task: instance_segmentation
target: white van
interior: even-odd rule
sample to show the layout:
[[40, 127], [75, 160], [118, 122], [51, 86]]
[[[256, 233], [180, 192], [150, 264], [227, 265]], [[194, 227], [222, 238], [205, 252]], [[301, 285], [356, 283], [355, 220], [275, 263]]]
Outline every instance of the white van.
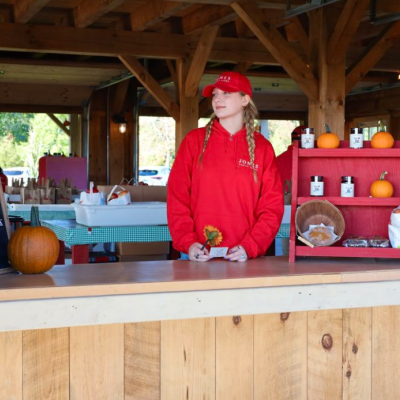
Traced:
[[7, 176], [8, 180], [8, 186], [11, 186], [12, 182], [12, 179], [21, 179], [21, 177], [24, 181], [24, 184], [27, 184], [27, 180], [31, 177], [29, 170], [27, 167], [10, 167], [12, 168], [7, 168], [3, 169], [4, 174]]

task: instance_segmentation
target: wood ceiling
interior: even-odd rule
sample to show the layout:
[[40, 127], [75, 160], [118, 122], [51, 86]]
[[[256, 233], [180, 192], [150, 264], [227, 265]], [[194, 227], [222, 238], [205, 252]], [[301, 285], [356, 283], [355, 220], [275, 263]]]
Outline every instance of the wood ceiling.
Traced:
[[[0, 111], [17, 111], [23, 106], [30, 106], [32, 110], [55, 111], [79, 110], [86, 105], [94, 89], [131, 77], [130, 73], [118, 57], [123, 56], [135, 56], [160, 84], [166, 84], [166, 91], [174, 99], [173, 76], [175, 59], [194, 55], [200, 35], [206, 26], [220, 26], [213, 44], [200, 87], [214, 80], [216, 75], [223, 70], [233, 69], [245, 72], [251, 78], [255, 91], [255, 100], [262, 111], [306, 111], [307, 99], [303, 91], [288, 75], [277, 60], [256, 37], [241, 18], [231, 0], [190, 0], [185, 2], [157, 0], [0, 0]], [[275, 26], [301, 60], [307, 63], [309, 48], [307, 32], [309, 21], [306, 14], [290, 19], [284, 19], [286, 0], [255, 0], [255, 5], [261, 18]], [[396, 83], [400, 67], [400, 41], [396, 40], [400, 36], [397, 28], [387, 39], [387, 51], [356, 87], [392, 84]], [[361, 17], [361, 22], [351, 40], [347, 54], [346, 63], [350, 69], [381, 35], [389, 29], [389, 25], [371, 26], [367, 8]], [[400, 12], [400, 1], [377, 0], [379, 13]], [[346, 2], [342, 1], [329, 6], [333, 15], [339, 15]], [[158, 104], [148, 95], [144, 100], [150, 107]], [[305, 0], [291, 0], [293, 6], [305, 4]], [[253, 3], [246, 0], [242, 3]]]

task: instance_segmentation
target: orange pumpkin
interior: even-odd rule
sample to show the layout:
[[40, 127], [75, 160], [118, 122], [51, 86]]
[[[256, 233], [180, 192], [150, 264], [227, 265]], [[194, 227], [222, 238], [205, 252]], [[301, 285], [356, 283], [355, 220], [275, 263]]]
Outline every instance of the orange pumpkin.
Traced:
[[340, 144], [340, 140], [338, 136], [334, 133], [331, 132], [330, 127], [326, 124], [325, 123], [326, 133], [321, 134], [318, 138], [317, 143], [317, 147], [320, 148], [330, 149], [331, 148], [338, 148]]
[[387, 171], [384, 171], [381, 175], [379, 180], [373, 182], [370, 188], [370, 193], [372, 197], [392, 197], [394, 191], [393, 186], [390, 182], [385, 180], [385, 175], [388, 175]]
[[379, 121], [379, 129], [381, 130], [374, 134], [371, 140], [371, 147], [374, 148], [392, 148], [394, 144], [394, 140], [393, 136], [389, 133], [385, 131], [384, 125], [382, 121]]
[[371, 141], [371, 147], [374, 148], [384, 148], [382, 149], [388, 148], [392, 148], [394, 144], [394, 138], [389, 132], [381, 131], [374, 134]]
[[8, 256], [12, 267], [21, 272], [27, 274], [34, 274], [43, 273], [51, 269], [57, 260], [59, 252], [59, 244], [58, 239], [54, 232], [47, 228], [40, 226], [38, 208], [32, 206], [31, 217], [31, 226], [25, 226], [18, 229], [11, 236], [8, 246]]

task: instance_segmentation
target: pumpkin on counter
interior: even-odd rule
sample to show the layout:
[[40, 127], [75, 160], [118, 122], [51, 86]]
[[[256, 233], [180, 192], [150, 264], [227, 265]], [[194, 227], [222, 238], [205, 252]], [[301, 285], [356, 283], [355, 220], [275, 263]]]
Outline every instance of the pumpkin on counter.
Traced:
[[340, 140], [337, 134], [331, 132], [330, 128], [328, 124], [326, 124], [325, 123], [326, 133], [321, 134], [318, 138], [317, 143], [317, 147], [320, 148], [329, 149], [334, 148], [338, 148], [340, 144]]
[[8, 246], [8, 256], [12, 267], [21, 272], [27, 274], [36, 274], [43, 273], [49, 270], [53, 267], [57, 260], [59, 252], [59, 243], [56, 234], [48, 228], [40, 225], [38, 207], [32, 206], [31, 213], [31, 225], [18, 228], [11, 236]]
[[380, 121], [379, 128], [380, 126], [380, 131], [376, 132], [373, 136], [371, 140], [371, 147], [374, 148], [382, 148], [380, 149], [392, 148], [394, 144], [394, 139], [392, 135], [388, 132], [385, 131], [383, 125]]
[[388, 175], [387, 171], [384, 171], [381, 175], [379, 180], [373, 182], [370, 188], [370, 193], [372, 197], [392, 197], [394, 191], [393, 186], [390, 182], [385, 180], [385, 175]]

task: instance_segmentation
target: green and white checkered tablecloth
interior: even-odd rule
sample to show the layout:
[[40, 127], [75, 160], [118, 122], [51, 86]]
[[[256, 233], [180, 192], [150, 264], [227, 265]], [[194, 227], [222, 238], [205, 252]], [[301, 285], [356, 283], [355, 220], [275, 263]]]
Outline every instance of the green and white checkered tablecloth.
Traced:
[[[69, 245], [104, 243], [125, 242], [148, 242], [171, 241], [171, 237], [169, 231], [168, 226], [131, 226], [109, 227], [87, 227], [76, 223], [76, 220], [51, 220], [49, 221], [41, 221], [43, 226], [47, 227], [54, 231], [59, 239]], [[278, 233], [277, 238], [285, 237], [289, 237], [290, 224], [282, 224]]]
[[127, 242], [144, 242], [171, 241], [170, 233], [167, 225], [159, 226], [131, 226], [109, 227], [89, 227], [77, 224], [75, 220], [53, 220], [49, 221], [41, 221], [42, 225], [47, 227], [54, 231], [59, 239], [69, 245], [89, 244], [100, 243]]
[[[70, 211], [40, 211], [40, 219], [49, 220], [74, 220], [76, 217], [75, 210], [73, 209]], [[22, 217], [26, 220], [29, 221], [31, 216], [31, 212], [29, 211], [13, 210], [9, 210], [8, 213], [9, 216], [18, 216]]]

